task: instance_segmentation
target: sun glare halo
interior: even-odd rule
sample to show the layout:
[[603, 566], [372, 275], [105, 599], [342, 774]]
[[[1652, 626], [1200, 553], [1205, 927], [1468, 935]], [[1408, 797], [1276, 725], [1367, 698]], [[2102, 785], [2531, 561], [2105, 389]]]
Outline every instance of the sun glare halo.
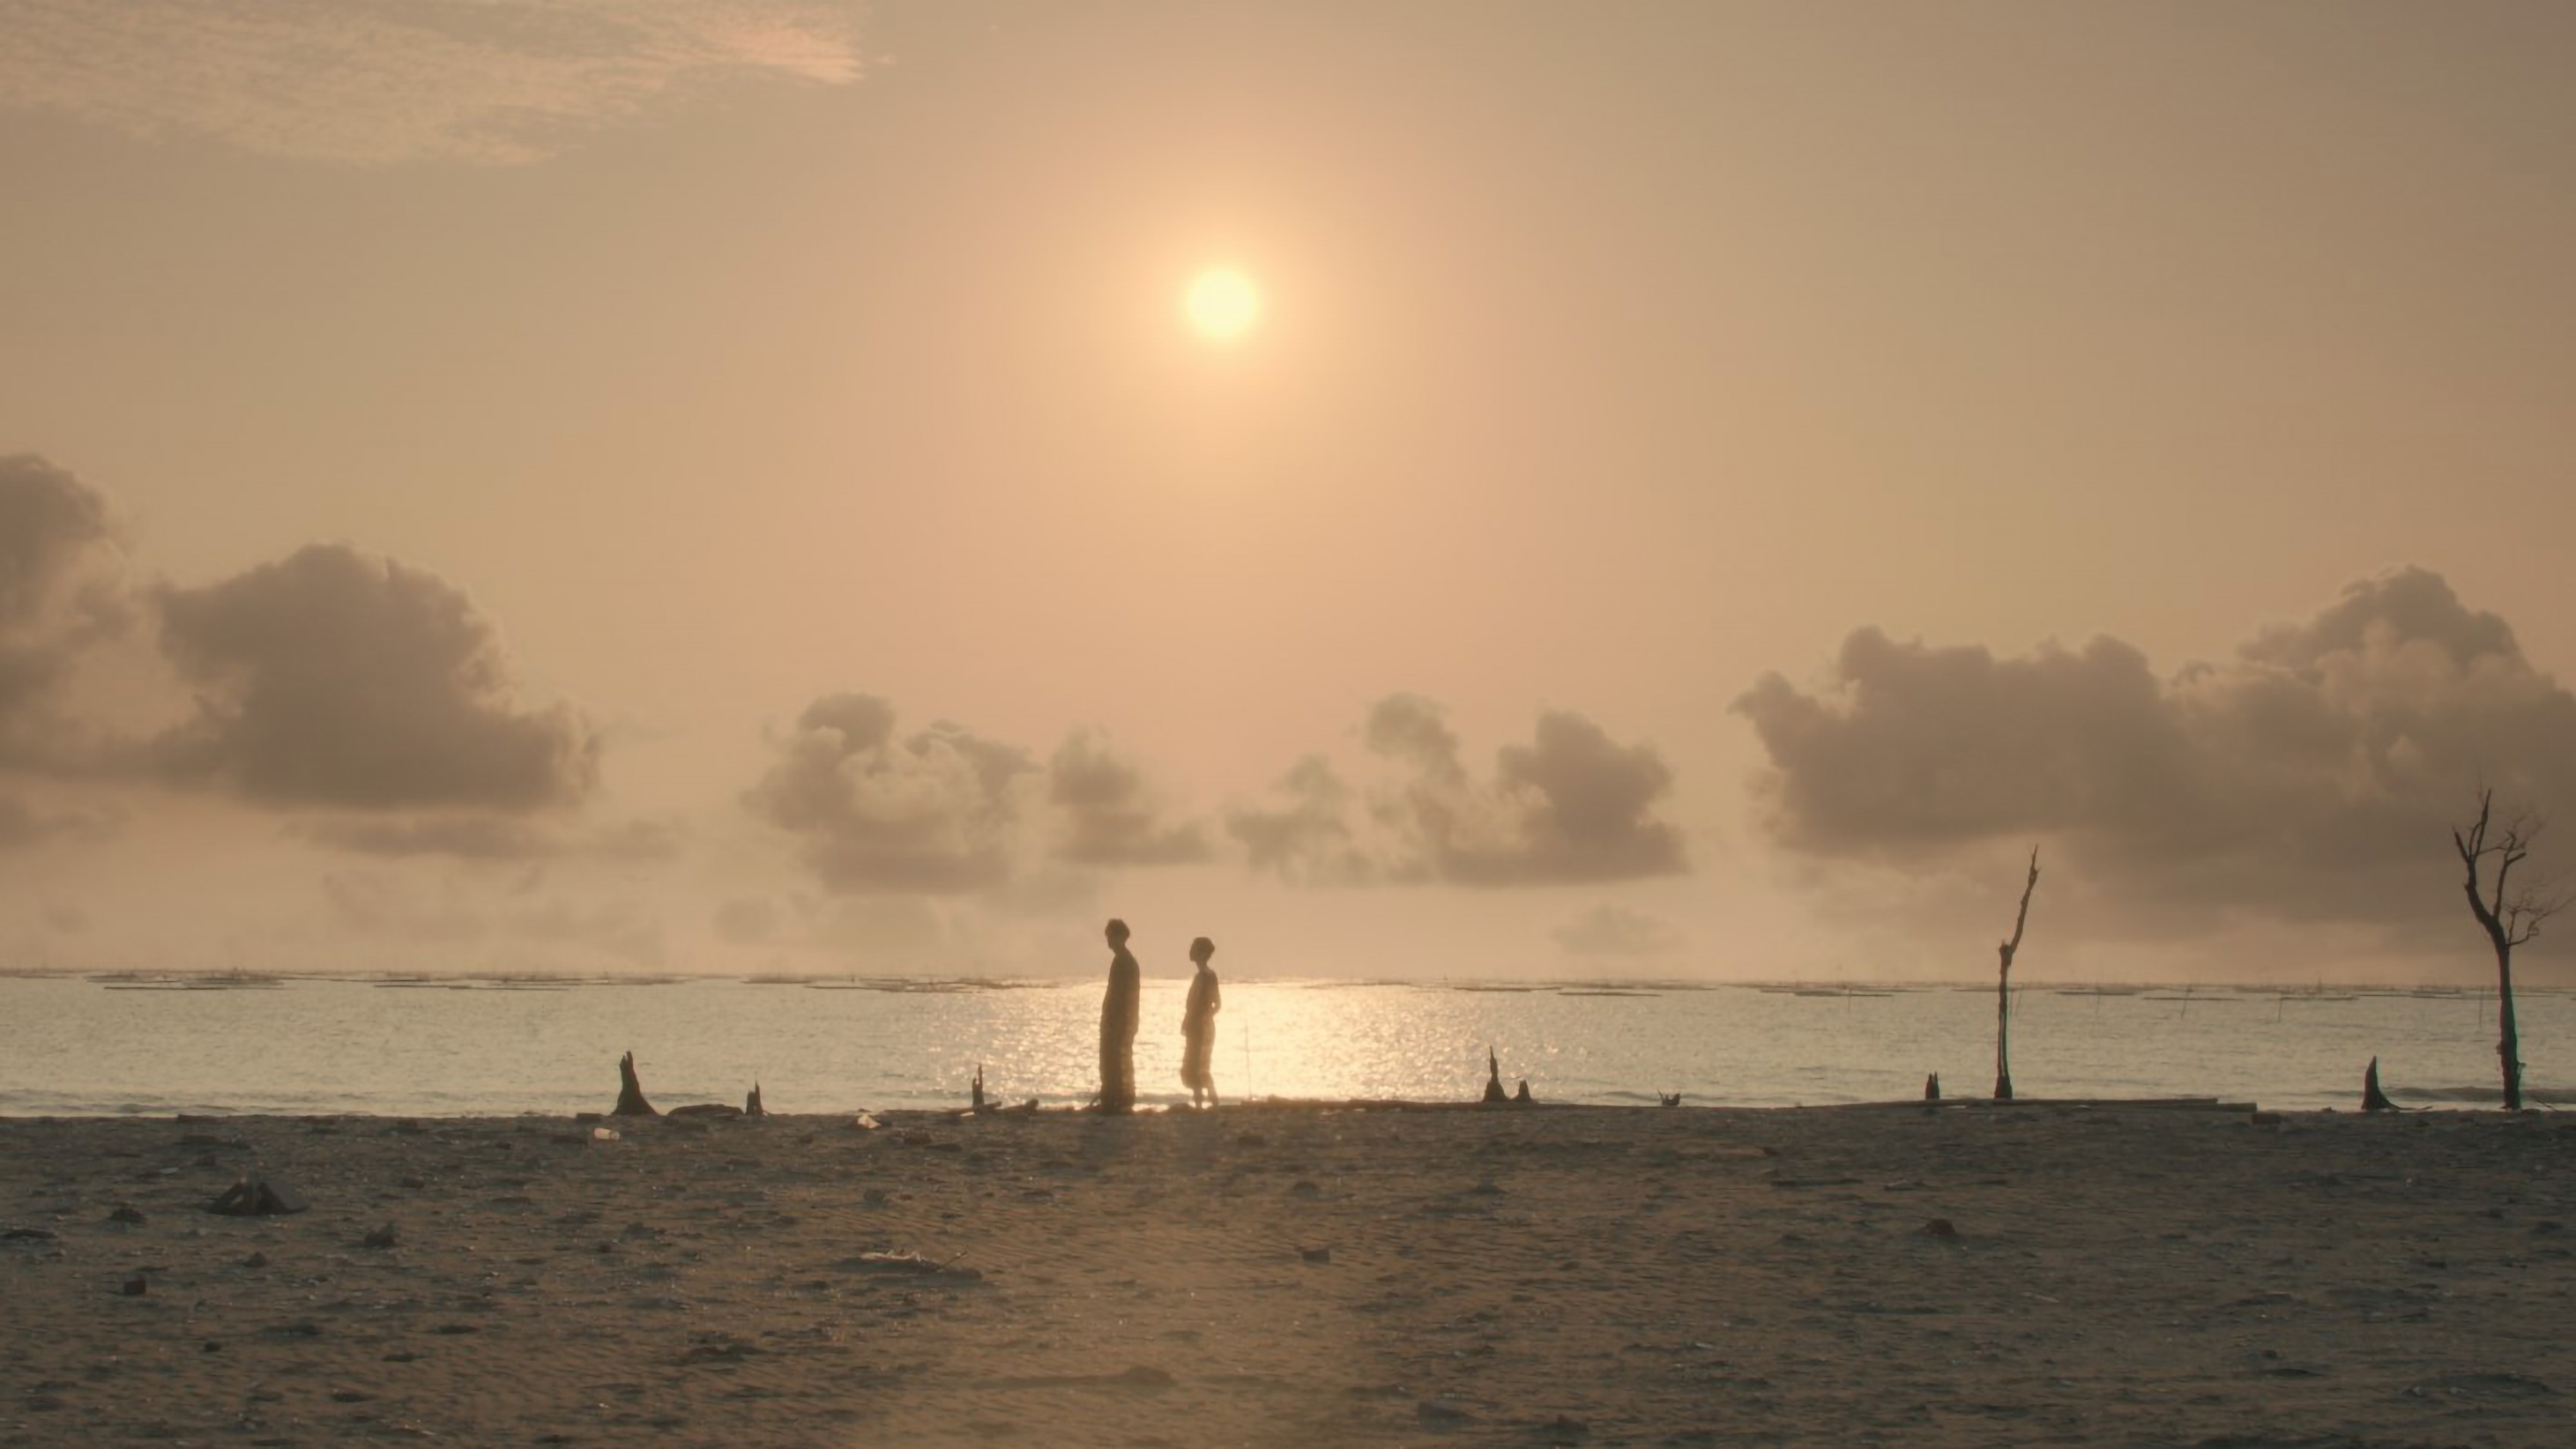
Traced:
[[1186, 291], [1185, 308], [1190, 325], [1201, 335], [1215, 341], [1234, 341], [1251, 331], [1261, 312], [1260, 292], [1243, 272], [1223, 266], [1202, 270], [1191, 281]]

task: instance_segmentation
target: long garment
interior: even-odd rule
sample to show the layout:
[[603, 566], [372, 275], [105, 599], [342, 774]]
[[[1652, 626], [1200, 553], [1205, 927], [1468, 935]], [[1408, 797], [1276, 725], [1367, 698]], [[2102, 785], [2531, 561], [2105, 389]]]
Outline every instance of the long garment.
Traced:
[[1139, 1020], [1140, 973], [1137, 961], [1123, 946], [1115, 949], [1102, 1009], [1100, 1047], [1101, 1109], [1109, 1114], [1132, 1111], [1135, 1095], [1133, 1048]]
[[1214, 1036], [1214, 1016], [1223, 1007], [1217, 975], [1206, 966], [1201, 966], [1189, 988], [1182, 1027], [1185, 1045], [1181, 1074], [1182, 1084], [1195, 1090], [1213, 1089], [1211, 1059]]

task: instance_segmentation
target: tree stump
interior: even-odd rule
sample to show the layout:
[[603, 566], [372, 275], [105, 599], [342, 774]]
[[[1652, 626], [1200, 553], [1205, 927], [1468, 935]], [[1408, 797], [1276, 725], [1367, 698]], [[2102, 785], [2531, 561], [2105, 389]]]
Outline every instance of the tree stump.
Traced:
[[647, 1100], [642, 1092], [632, 1053], [629, 1051], [622, 1056], [620, 1064], [621, 1086], [619, 1097], [611, 1115], [655, 1117], [661, 1115]]
[[2380, 1085], [2378, 1073], [2378, 1059], [2374, 1056], [2367, 1067], [2364, 1080], [2362, 1110], [2366, 1112], [2392, 1111], [2397, 1109], [2394, 1103], [2384, 1095]]

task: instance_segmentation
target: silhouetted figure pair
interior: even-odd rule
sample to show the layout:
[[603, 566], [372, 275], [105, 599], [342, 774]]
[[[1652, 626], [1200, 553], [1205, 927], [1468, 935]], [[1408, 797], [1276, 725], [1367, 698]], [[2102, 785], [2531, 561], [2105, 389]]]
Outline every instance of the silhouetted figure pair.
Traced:
[[[1133, 1052], [1140, 1011], [1140, 967], [1126, 946], [1131, 934], [1124, 920], [1111, 919], [1103, 932], [1113, 955], [1102, 1008], [1100, 1046], [1101, 1112], [1112, 1115], [1133, 1112], [1136, 1092]], [[1209, 964], [1215, 949], [1208, 937], [1194, 939], [1190, 953], [1197, 970], [1188, 994], [1182, 1027], [1185, 1046], [1181, 1081], [1192, 1089], [1194, 1105], [1212, 1105], [1217, 1101], [1212, 1072], [1215, 1015], [1223, 1007], [1217, 978]]]

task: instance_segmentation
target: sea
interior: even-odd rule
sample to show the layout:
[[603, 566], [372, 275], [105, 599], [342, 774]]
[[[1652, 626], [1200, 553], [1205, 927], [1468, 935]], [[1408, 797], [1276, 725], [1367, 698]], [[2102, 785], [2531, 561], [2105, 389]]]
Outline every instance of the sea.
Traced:
[[[0, 1116], [365, 1113], [407, 1117], [563, 1114], [611, 1107], [627, 1051], [656, 1106], [741, 1102], [756, 1084], [771, 1112], [834, 1113], [965, 1106], [979, 1071], [994, 1102], [1078, 1105], [1095, 1090], [1100, 982], [870, 978], [191, 976], [126, 973], [0, 977]], [[1948, 1097], [1987, 1097], [1995, 1087], [1996, 984], [1854, 986], [1789, 983], [1250, 980], [1225, 982], [1214, 1066], [1221, 1098], [1474, 1100], [1492, 1070], [1544, 1103], [1790, 1107], [1919, 1099], [1933, 1073]], [[2373, 1057], [2385, 1091], [2402, 1106], [2473, 1107], [2498, 1101], [2494, 993], [2444, 988], [2032, 985], [2013, 990], [2008, 1021], [2012, 1082], [2019, 1098], [2214, 1098], [2280, 1110], [2355, 1109]], [[2550, 1107], [2576, 1098], [2576, 991], [2523, 989], [2516, 994], [2527, 1101]], [[1147, 981], [1135, 1061], [1143, 1106], [1187, 1102], [1177, 1076], [1185, 979]]]

